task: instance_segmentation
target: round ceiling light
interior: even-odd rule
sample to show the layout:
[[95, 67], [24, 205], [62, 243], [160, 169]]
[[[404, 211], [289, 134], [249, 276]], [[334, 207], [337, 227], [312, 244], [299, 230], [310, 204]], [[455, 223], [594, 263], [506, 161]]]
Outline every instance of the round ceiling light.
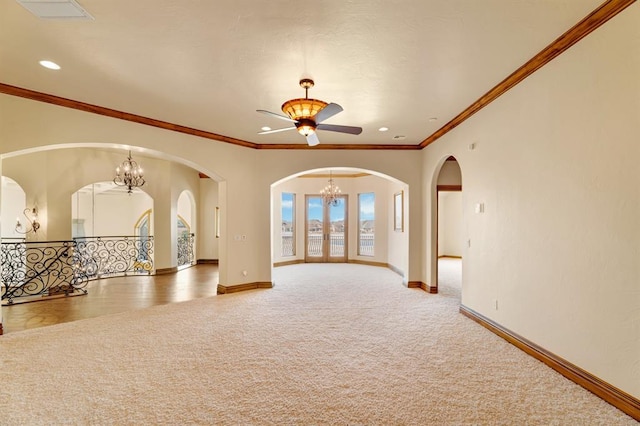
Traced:
[[38, 62], [40, 63], [40, 65], [46, 68], [54, 70], [58, 70], [62, 68], [57, 64], [51, 61], [47, 60], [42, 60]]
[[385, 132], [389, 130], [389, 128], [387, 127], [380, 127], [378, 130], [378, 131], [383, 132]]
[[268, 131], [272, 130], [271, 127], [267, 126], [264, 126], [260, 129], [263, 131]]

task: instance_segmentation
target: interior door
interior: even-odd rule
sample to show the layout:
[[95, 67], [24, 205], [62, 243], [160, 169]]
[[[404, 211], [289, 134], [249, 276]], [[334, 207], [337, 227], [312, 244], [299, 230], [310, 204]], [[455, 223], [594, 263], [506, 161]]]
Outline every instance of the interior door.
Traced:
[[337, 199], [335, 204], [327, 204], [320, 195], [306, 195], [305, 258], [305, 262], [346, 262], [348, 250], [347, 242], [348, 228], [348, 220], [347, 195], [342, 195]]

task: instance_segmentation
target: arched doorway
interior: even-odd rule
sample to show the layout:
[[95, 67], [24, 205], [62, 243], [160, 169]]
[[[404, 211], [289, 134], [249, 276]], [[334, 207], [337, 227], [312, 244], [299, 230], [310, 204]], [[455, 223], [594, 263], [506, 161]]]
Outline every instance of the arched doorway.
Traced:
[[[272, 267], [311, 262], [343, 262], [388, 267], [403, 277], [405, 284], [408, 285], [409, 255], [409, 228], [408, 213], [409, 188], [407, 184], [391, 177], [374, 171], [353, 168], [337, 167], [309, 170], [292, 175], [271, 185], [271, 231]], [[336, 202], [329, 205], [320, 192], [332, 183], [341, 189]]]
[[434, 211], [436, 218], [436, 223], [434, 236], [436, 248], [434, 252], [435, 258], [434, 264], [436, 269], [434, 284], [431, 288], [431, 292], [445, 293], [460, 299], [461, 286], [462, 260], [464, 249], [462, 186], [462, 173], [457, 159], [452, 156], [448, 156], [437, 172], [436, 176], [435, 197], [436, 205]]
[[177, 245], [177, 264], [178, 268], [188, 267], [194, 265], [196, 261], [195, 244], [195, 202], [192, 195], [189, 191], [185, 190], [179, 195], [177, 203], [176, 231]]

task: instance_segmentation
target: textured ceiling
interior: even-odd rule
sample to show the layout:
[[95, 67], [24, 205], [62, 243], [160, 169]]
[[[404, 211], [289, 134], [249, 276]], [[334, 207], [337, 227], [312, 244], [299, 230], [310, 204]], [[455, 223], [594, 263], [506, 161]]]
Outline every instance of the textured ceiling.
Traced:
[[[261, 1], [79, 0], [95, 20], [47, 20], [38, 18], [13, 0], [0, 1], [0, 82], [260, 144], [306, 144], [304, 138], [293, 131], [258, 136], [261, 126], [287, 127], [288, 123], [256, 113], [256, 108], [279, 112], [283, 101], [305, 95], [297, 82], [304, 76], [316, 81], [308, 96], [339, 104], [345, 109], [326, 123], [360, 126], [365, 130], [358, 136], [319, 131], [322, 144], [402, 144], [417, 145], [601, 4], [601, 0], [385, 0]], [[37, 64], [40, 59], [51, 59], [63, 67], [58, 71], [50, 71]], [[377, 130], [384, 125], [391, 130], [383, 133]], [[392, 139], [400, 134], [405, 140]]]

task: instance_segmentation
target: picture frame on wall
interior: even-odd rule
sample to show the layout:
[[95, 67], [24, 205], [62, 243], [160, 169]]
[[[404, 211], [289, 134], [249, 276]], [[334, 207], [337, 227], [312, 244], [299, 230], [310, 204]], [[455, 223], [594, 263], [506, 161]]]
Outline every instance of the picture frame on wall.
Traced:
[[404, 232], [404, 216], [403, 209], [404, 205], [403, 194], [403, 190], [394, 194], [394, 231]]

